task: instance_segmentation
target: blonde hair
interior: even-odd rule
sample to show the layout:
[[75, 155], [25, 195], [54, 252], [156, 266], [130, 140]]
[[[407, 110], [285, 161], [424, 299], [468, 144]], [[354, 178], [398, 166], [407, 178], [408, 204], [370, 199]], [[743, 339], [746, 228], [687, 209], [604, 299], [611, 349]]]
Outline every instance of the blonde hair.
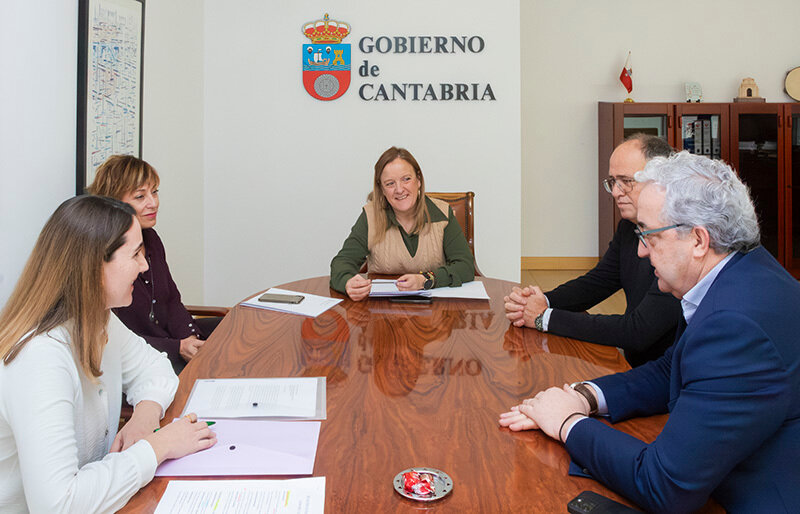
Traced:
[[109, 315], [103, 285], [103, 263], [110, 261], [115, 251], [125, 243], [125, 233], [131, 228], [135, 212], [129, 205], [111, 198], [96, 196], [78, 196], [63, 202], [45, 224], [19, 279], [0, 316], [0, 352], [5, 366], [14, 360], [30, 339], [66, 323], [71, 336], [71, 345], [78, 365], [89, 378], [99, 377], [104, 346], [107, 341], [106, 327]]
[[121, 199], [125, 195], [135, 191], [144, 185], [150, 185], [155, 189], [159, 187], [160, 179], [155, 169], [145, 161], [130, 155], [112, 155], [97, 169], [93, 183], [86, 189], [89, 194]]
[[373, 235], [375, 244], [382, 241], [389, 227], [385, 211], [389, 206], [381, 184], [381, 175], [386, 165], [398, 158], [403, 160], [412, 166], [420, 183], [419, 194], [414, 210], [414, 225], [411, 232], [417, 233], [430, 228], [430, 217], [425, 199], [424, 178], [419, 164], [410, 152], [406, 149], [393, 146], [386, 150], [379, 158], [374, 167], [373, 191], [369, 193], [367, 200], [372, 202], [376, 227], [370, 227], [370, 231]]

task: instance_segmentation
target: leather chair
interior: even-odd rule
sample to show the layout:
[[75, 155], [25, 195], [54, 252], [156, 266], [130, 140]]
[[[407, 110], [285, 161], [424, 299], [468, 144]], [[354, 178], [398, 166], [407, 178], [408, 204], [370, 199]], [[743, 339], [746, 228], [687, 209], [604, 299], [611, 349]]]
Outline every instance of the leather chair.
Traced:
[[[447, 202], [453, 211], [455, 217], [461, 226], [474, 259], [475, 254], [474, 247], [474, 192], [469, 191], [467, 192], [455, 192], [451, 193], [437, 192], [427, 192], [426, 195]], [[476, 259], [475, 262], [475, 276], [483, 276], [478, 267]], [[366, 262], [361, 268], [359, 272], [362, 273], [368, 272]]]
[[[425, 193], [430, 197], [442, 200], [447, 202], [453, 211], [455, 217], [461, 226], [469, 247], [472, 252], [474, 258], [475, 254], [474, 245], [474, 192], [469, 191], [467, 192], [456, 192], [452, 193], [434, 192]], [[482, 276], [475, 259], [475, 276]]]
[[230, 310], [231, 308], [215, 306], [208, 306], [186, 305], [185, 306], [188, 312], [195, 318], [202, 317], [224, 317]]

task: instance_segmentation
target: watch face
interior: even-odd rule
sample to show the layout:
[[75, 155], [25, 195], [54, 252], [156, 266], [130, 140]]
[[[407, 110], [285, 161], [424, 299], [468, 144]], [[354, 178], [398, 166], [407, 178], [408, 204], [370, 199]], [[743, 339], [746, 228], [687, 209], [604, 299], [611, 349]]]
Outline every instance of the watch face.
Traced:
[[424, 284], [423, 288], [427, 290], [432, 288], [433, 286], [434, 281], [431, 279], [427, 279], [424, 283]]

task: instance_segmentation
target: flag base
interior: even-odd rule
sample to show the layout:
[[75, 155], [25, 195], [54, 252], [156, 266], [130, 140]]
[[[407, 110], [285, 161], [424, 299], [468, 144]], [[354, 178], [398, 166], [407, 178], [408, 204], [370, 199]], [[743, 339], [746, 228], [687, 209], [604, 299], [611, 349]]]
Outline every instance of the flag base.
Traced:
[[628, 97], [624, 100], [624, 103], [635, 103], [635, 102], [632, 98]]

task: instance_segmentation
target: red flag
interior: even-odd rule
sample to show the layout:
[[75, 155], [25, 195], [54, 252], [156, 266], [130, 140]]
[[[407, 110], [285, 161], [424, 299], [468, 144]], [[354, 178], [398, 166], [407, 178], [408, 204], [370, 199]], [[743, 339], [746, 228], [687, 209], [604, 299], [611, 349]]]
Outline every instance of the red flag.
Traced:
[[631, 93], [633, 88], [632, 77], [632, 68], [630, 64], [630, 58], [631, 52], [629, 52], [624, 66], [621, 72], [619, 79], [620, 81], [626, 89], [628, 93]]

